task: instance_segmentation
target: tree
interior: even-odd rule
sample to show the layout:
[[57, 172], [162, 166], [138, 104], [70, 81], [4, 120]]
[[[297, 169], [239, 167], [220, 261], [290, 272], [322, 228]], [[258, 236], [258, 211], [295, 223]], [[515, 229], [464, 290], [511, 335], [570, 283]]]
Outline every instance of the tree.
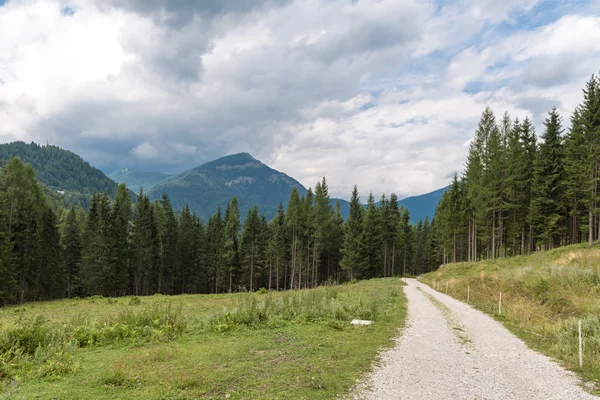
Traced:
[[64, 297], [66, 279], [61, 257], [60, 236], [55, 215], [51, 208], [46, 207], [43, 211], [40, 235], [40, 260], [38, 276], [38, 284], [39, 292], [38, 299], [46, 300]]
[[141, 190], [137, 197], [137, 203], [134, 214], [133, 221], [131, 255], [132, 255], [131, 264], [131, 273], [130, 271], [133, 292], [135, 295], [155, 293], [158, 288], [158, 273], [160, 260], [158, 230], [154, 218], [153, 206], [148, 197]]
[[545, 121], [545, 131], [542, 136], [542, 142], [539, 149], [539, 154], [534, 165], [533, 194], [533, 200], [531, 204], [531, 220], [535, 235], [546, 248], [550, 249], [560, 244], [561, 235], [564, 228], [564, 194], [565, 190], [564, 177], [564, 167], [563, 163], [564, 153], [562, 138], [562, 132], [561, 119], [555, 107], [549, 114]]
[[114, 296], [121, 296], [125, 294], [127, 290], [127, 286], [129, 263], [129, 230], [130, 226], [132, 209], [128, 191], [125, 185], [121, 184], [118, 188], [112, 210], [108, 211], [107, 219], [110, 221], [107, 227], [108, 269], [105, 279], [104, 286], [106, 294]]
[[381, 251], [382, 247], [382, 222], [380, 214], [378, 210], [372, 193], [370, 193], [367, 204], [367, 208], [364, 219], [364, 244], [361, 248], [364, 250], [363, 257], [366, 261], [361, 270], [357, 270], [360, 278], [372, 278], [378, 275], [379, 266], [383, 264]]
[[219, 205], [216, 213], [209, 218], [206, 237], [206, 256], [205, 260], [206, 264], [208, 279], [212, 288], [212, 293], [218, 293], [219, 281], [221, 282], [221, 287], [223, 287], [223, 276], [221, 273], [222, 246], [223, 238], [223, 221], [221, 215], [221, 210]]
[[67, 297], [70, 298], [74, 295], [82, 296], [80, 271], [82, 263], [82, 254], [81, 229], [77, 220], [76, 209], [72, 207], [67, 214], [62, 236], [63, 254], [63, 258], [65, 267], [67, 291]]
[[240, 213], [237, 198], [234, 196], [228, 205], [225, 214], [222, 259], [223, 265], [229, 276], [229, 292], [233, 292], [233, 287], [234, 277], [236, 280], [239, 269], [239, 244], [240, 222]]
[[355, 185], [350, 202], [350, 209], [348, 218], [345, 225], [344, 239], [341, 252], [342, 256], [340, 263], [342, 269], [348, 273], [350, 281], [354, 279], [355, 270], [359, 274], [366, 269], [368, 265], [368, 261], [365, 257], [364, 244], [364, 233], [363, 210], [357, 188]]
[[[299, 235], [301, 227], [302, 209], [302, 202], [299, 194], [295, 186], [292, 190], [288, 204], [286, 218], [285, 217], [287, 228], [288, 240], [291, 256], [289, 280], [289, 288], [294, 289], [294, 279], [299, 262], [298, 250], [299, 244]], [[285, 281], [286, 283], [284, 289], [287, 289], [288, 276], [287, 275], [287, 269], [286, 267]]]
[[249, 291], [254, 291], [256, 287], [257, 276], [260, 276], [263, 261], [261, 257], [262, 250], [261, 247], [262, 224], [258, 215], [258, 207], [255, 206], [249, 210], [248, 215], [244, 223], [241, 245], [241, 257], [243, 269], [244, 281], [249, 284], [245, 285]]

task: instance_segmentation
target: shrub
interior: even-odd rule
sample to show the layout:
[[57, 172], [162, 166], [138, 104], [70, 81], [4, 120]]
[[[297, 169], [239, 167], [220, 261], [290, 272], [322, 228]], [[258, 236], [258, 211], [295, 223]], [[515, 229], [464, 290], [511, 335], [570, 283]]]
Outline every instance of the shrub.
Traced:
[[141, 304], [141, 299], [140, 301], [139, 297], [135, 296], [130, 299], [129, 304], [131, 306], [136, 306]]

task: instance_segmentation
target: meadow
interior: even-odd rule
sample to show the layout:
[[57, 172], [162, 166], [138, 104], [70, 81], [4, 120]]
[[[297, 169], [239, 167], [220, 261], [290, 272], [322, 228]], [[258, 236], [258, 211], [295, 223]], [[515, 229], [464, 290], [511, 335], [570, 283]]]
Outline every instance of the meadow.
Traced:
[[[387, 278], [299, 291], [225, 294], [105, 298], [99, 297], [32, 303], [0, 309], [0, 397], [10, 399], [34, 398], [47, 399], [79, 399], [83, 398], [126, 399], [332, 399], [344, 394], [368, 371], [382, 349], [391, 346], [406, 318], [406, 303], [400, 278]], [[355, 327], [349, 323], [354, 318], [374, 320], [373, 325]]]
[[[527, 256], [467, 263], [450, 264], [443, 266], [437, 271], [421, 276], [421, 280], [440, 291], [448, 294], [462, 301], [467, 301], [476, 308], [493, 316], [526, 342], [529, 346], [557, 360], [569, 369], [580, 374], [584, 379], [588, 388], [597, 393], [600, 389], [600, 246], [589, 247], [584, 244], [568, 246]], [[583, 366], [579, 366], [578, 331], [578, 320], [582, 320], [583, 350]], [[499, 309], [500, 292], [503, 301]]]

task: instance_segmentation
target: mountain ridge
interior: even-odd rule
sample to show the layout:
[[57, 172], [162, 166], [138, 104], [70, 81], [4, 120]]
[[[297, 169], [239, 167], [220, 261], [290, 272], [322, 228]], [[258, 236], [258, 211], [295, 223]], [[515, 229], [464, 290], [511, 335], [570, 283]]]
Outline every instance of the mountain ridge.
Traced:
[[[168, 175], [158, 172], [154, 174], [166, 175], [166, 178], [144, 187], [144, 191], [153, 199], [159, 199], [164, 191], [168, 194], [175, 207], [180, 208], [187, 204], [202, 217], [206, 219], [211, 214], [215, 212], [217, 206], [224, 208], [234, 194], [240, 202], [247, 203], [247, 198], [241, 197], [239, 192], [233, 189], [239, 186], [256, 184], [256, 178], [251, 174], [260, 170], [268, 171], [271, 175], [264, 178], [271, 183], [281, 182], [289, 186], [289, 192], [280, 193], [274, 201], [262, 199], [263, 203], [258, 205], [261, 212], [269, 218], [274, 216], [280, 201], [286, 206], [292, 189], [294, 185], [303, 196], [308, 189], [292, 177], [282, 172], [273, 169], [247, 152], [242, 152], [221, 157], [177, 174]], [[426, 216], [431, 220], [438, 202], [447, 187], [420, 195], [403, 198], [397, 202], [410, 210], [412, 222], [416, 224], [419, 220], [424, 220]], [[208, 204], [198, 204], [197, 200], [188, 201], [191, 196], [183, 195], [183, 188], [192, 188], [195, 187], [202, 188], [206, 191], [205, 195], [219, 196], [221, 201], [213, 202], [214, 208], [208, 210]], [[349, 211], [349, 200], [338, 198], [331, 198], [331, 206], [335, 205], [336, 201], [340, 202], [342, 215], [346, 218]], [[125, 178], [136, 171], [127, 169], [121, 169], [108, 175], [116, 178], [116, 172], [127, 170], [128, 174], [121, 174]], [[250, 207], [255, 204], [244, 204], [241, 208], [242, 219]], [[229, 178], [215, 181], [213, 172], [222, 177], [226, 176]], [[126, 180], [116, 180], [125, 183], [132, 189], [131, 183]], [[147, 171], [137, 171], [145, 174], [152, 173]]]

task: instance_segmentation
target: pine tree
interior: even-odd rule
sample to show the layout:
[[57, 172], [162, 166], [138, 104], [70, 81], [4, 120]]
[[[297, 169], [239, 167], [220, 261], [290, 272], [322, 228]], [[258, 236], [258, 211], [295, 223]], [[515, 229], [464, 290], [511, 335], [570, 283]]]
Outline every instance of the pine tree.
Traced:
[[241, 257], [244, 280], [244, 286], [250, 291], [256, 290], [256, 283], [260, 276], [262, 267], [261, 248], [261, 239], [262, 231], [261, 222], [258, 215], [258, 208], [255, 206], [249, 210], [246, 220], [244, 223], [241, 245]]
[[13, 157], [5, 167], [2, 191], [6, 208], [6, 224], [7, 240], [5, 250], [8, 254], [3, 263], [8, 270], [9, 274], [6, 278], [9, 285], [9, 289], [5, 297], [9, 302], [33, 300], [38, 296], [38, 277], [40, 258], [40, 236], [41, 214], [45, 199], [35, 178], [35, 173], [31, 165], [24, 165], [17, 157]]
[[531, 204], [531, 219], [535, 235], [546, 248], [553, 248], [560, 244], [561, 235], [564, 228], [564, 180], [564, 167], [563, 163], [564, 153], [562, 141], [562, 132], [561, 119], [556, 109], [552, 109], [545, 121], [545, 131], [541, 137], [543, 141], [540, 145], [539, 154], [534, 165], [533, 194], [533, 200]]
[[127, 290], [127, 285], [129, 265], [129, 227], [131, 220], [132, 209], [128, 191], [125, 185], [121, 184], [118, 188], [112, 210], [108, 211], [107, 218], [109, 222], [107, 227], [108, 267], [104, 285], [106, 294], [114, 296], [121, 296], [125, 294]]
[[140, 190], [137, 199], [133, 220], [132, 238], [131, 247], [131, 261], [130, 278], [132, 282], [133, 293], [136, 295], [155, 293], [158, 288], [159, 262], [160, 262], [158, 230], [154, 218], [153, 206], [148, 197]]
[[229, 278], [228, 287], [229, 292], [233, 292], [234, 279], [237, 281], [240, 261], [239, 258], [239, 246], [240, 224], [240, 213], [237, 198], [234, 196], [228, 205], [226, 210], [225, 217], [223, 235], [223, 242], [222, 261], [224, 269], [227, 273]]
[[377, 271], [381, 271], [380, 266], [383, 262], [381, 249], [383, 248], [382, 243], [382, 224], [380, 212], [378, 210], [372, 193], [370, 193], [367, 204], [367, 208], [364, 219], [364, 237], [363, 256], [367, 263], [362, 270], [357, 270], [360, 278], [372, 278], [380, 275]]
[[75, 295], [82, 296], [81, 285], [81, 278], [80, 271], [82, 263], [82, 253], [81, 230], [80, 226], [77, 220], [76, 210], [73, 206], [67, 214], [63, 232], [62, 240], [65, 270], [66, 275], [67, 297], [70, 298]]
[[300, 238], [302, 211], [302, 202], [299, 194], [296, 188], [294, 187], [291, 192], [285, 220], [286, 220], [288, 240], [287, 241], [290, 247], [290, 267], [289, 278], [287, 272], [287, 267], [284, 274], [285, 284], [284, 289], [288, 289], [288, 281], [289, 283], [289, 288], [294, 290], [294, 278], [297, 272], [297, 268], [300, 268], [299, 255]]
[[364, 233], [363, 210], [357, 188], [355, 185], [350, 202], [350, 209], [348, 218], [345, 224], [344, 239], [341, 251], [341, 258], [340, 265], [343, 270], [348, 273], [349, 279], [353, 280], [356, 272], [359, 277], [361, 272], [367, 269], [368, 265], [368, 261], [365, 257], [364, 244]]
[[321, 182], [316, 184], [315, 193], [314, 216], [315, 229], [314, 250], [314, 258], [312, 274], [313, 278], [313, 286], [316, 286], [318, 278], [318, 271], [320, 270], [322, 263], [331, 264], [332, 250], [333, 222], [333, 211], [330, 204], [330, 200], [329, 189], [325, 177], [323, 177]]
[[192, 292], [190, 287], [193, 282], [196, 269], [197, 258], [196, 249], [196, 231], [194, 219], [187, 204], [186, 204], [181, 213], [179, 220], [179, 231], [178, 236], [179, 240], [177, 245], [178, 253], [178, 259], [177, 264], [178, 268], [175, 272], [175, 292], [179, 294]]
[[61, 258], [60, 235], [58, 230], [56, 217], [50, 207], [45, 207], [43, 213], [40, 234], [41, 257], [39, 266], [38, 277], [39, 299], [45, 300], [50, 299], [63, 298], [65, 294], [65, 275]]
[[[216, 213], [209, 218], [207, 229], [206, 242], [206, 267], [212, 293], [217, 293], [219, 287], [220, 269], [222, 254], [221, 256], [223, 236], [223, 221], [221, 215], [221, 210], [219, 205]], [[221, 287], [223, 287], [223, 277], [221, 277]]]
[[413, 251], [414, 244], [413, 231], [410, 219], [410, 214], [409, 210], [402, 206], [399, 211], [400, 215], [397, 228], [398, 232], [398, 247], [400, 250], [399, 258], [402, 264], [402, 276], [406, 275], [407, 268], [409, 268], [412, 263], [413, 257], [414, 256]]
[[279, 292], [287, 259], [287, 251], [288, 247], [287, 242], [287, 229], [286, 216], [284, 211], [283, 204], [280, 203], [277, 214], [273, 221], [270, 223], [271, 234], [268, 246], [269, 252], [269, 289], [273, 289], [273, 268], [274, 270], [275, 287]]

